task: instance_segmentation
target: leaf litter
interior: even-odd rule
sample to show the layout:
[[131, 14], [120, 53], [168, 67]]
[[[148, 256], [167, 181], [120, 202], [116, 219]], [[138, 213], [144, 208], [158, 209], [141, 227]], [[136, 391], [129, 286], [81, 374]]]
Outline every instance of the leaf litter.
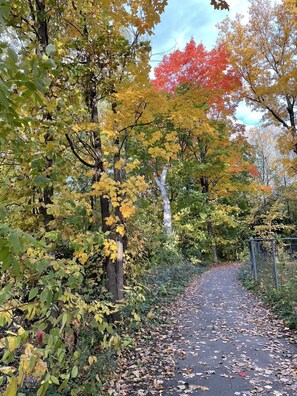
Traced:
[[214, 268], [194, 280], [180, 299], [167, 307], [162, 319], [166, 322], [157, 326], [143, 329], [137, 333], [134, 347], [118, 358], [118, 371], [106, 387], [106, 394], [116, 396], [137, 395], [141, 396], [166, 395], [178, 396], [207, 394], [211, 396], [226, 395], [251, 396], [256, 395], [289, 396], [297, 394], [297, 376], [296, 333], [286, 327], [282, 321], [276, 318], [266, 306], [243, 288], [238, 279], [238, 264]]

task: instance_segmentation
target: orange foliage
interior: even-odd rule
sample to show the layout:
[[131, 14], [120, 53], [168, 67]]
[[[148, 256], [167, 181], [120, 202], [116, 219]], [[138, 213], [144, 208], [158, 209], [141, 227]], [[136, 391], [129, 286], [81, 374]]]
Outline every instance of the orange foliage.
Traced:
[[248, 171], [251, 175], [255, 177], [259, 177], [259, 172], [256, 166], [251, 164], [249, 164], [248, 167]]
[[164, 57], [162, 61], [155, 69], [155, 78], [152, 83], [156, 89], [174, 93], [177, 87], [183, 84], [188, 84], [194, 88], [201, 88], [207, 91], [209, 98], [209, 105], [215, 108], [219, 111], [226, 110], [233, 111], [236, 103], [239, 98], [238, 92], [241, 86], [241, 82], [239, 74], [230, 65], [228, 60], [229, 53], [224, 45], [220, 45], [208, 52], [202, 44], [198, 44], [192, 39], [186, 46], [184, 50], [177, 50]]
[[264, 192], [268, 193], [272, 192], [272, 188], [269, 186], [260, 185], [257, 187], [260, 187], [258, 188]]

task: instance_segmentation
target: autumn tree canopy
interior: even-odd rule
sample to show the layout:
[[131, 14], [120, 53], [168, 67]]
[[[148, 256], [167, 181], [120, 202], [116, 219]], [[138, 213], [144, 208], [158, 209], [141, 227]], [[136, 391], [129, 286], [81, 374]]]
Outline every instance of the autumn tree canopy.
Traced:
[[[210, 51], [206, 50], [202, 44], [197, 44], [193, 39], [186, 45], [184, 50], [177, 50], [164, 57], [161, 63], [155, 69], [155, 78], [153, 82], [155, 89], [169, 93], [168, 116], [176, 133], [179, 150], [178, 155], [182, 161], [179, 167], [184, 166], [189, 172], [187, 182], [191, 184], [191, 191], [197, 191], [204, 196], [205, 208], [213, 207], [213, 202], [217, 202], [224, 197], [235, 191], [244, 190], [244, 186], [235, 175], [242, 173], [255, 173], [256, 169], [243, 158], [243, 153], [249, 146], [241, 134], [241, 128], [230, 122], [230, 116], [234, 116], [235, 109], [240, 96], [241, 81], [239, 75], [230, 65], [228, 59], [229, 55], [224, 45], [219, 46]], [[217, 259], [217, 250], [214, 242], [219, 240], [220, 219], [215, 219], [210, 210], [204, 218], [207, 238], [212, 246], [212, 255], [215, 262]], [[225, 206], [222, 210], [226, 216], [224, 222], [232, 211]], [[161, 194], [164, 196], [164, 185]], [[231, 215], [229, 219], [232, 224]], [[177, 213], [177, 218], [181, 218]]]
[[216, 110], [217, 112], [224, 111], [232, 112], [239, 96], [239, 92], [241, 84], [239, 73], [229, 65], [229, 52], [223, 44], [216, 47], [208, 52], [202, 43], [196, 44], [193, 38], [186, 45], [184, 50], [177, 50], [165, 56], [158, 66], [154, 69], [155, 77], [153, 83], [156, 89], [163, 90], [172, 93], [183, 84], [187, 84], [192, 88], [203, 90], [207, 96], [207, 102], [211, 107], [212, 111]]
[[253, 108], [265, 111], [265, 118], [281, 126], [287, 133], [287, 146], [297, 154], [296, 107], [297, 82], [296, 31], [296, 9], [291, 2], [285, 1], [280, 4], [273, 5], [270, 0], [253, 0], [249, 9], [249, 19], [247, 24], [242, 21], [243, 17], [239, 16], [233, 21], [226, 19], [221, 26], [221, 42], [225, 44], [231, 55], [230, 60], [231, 64], [244, 81], [244, 95], [248, 104]]
[[[178, 279], [177, 289], [197, 271], [194, 265], [223, 260], [238, 260], [245, 251], [246, 241], [253, 234], [265, 215], [271, 231], [284, 235], [293, 232], [297, 214], [294, 180], [283, 183], [270, 163], [261, 174], [255, 167], [264, 166], [266, 151], [253, 150], [246, 137], [244, 127], [235, 119], [235, 108], [242, 95], [242, 77], [245, 81], [245, 95], [252, 94], [236, 54], [226, 41], [209, 51], [192, 40], [184, 48], [165, 57], [155, 71], [155, 81], [150, 81], [150, 38], [166, 5], [167, 0], [79, 0], [1, 0], [0, 5], [0, 352], [0, 393], [6, 396], [31, 393], [40, 396], [57, 394], [98, 395], [107, 383], [106, 360], [118, 357], [123, 361], [123, 350], [133, 347], [135, 331], [158, 317], [164, 296], [172, 297], [172, 279]], [[292, 133], [287, 108], [295, 104], [295, 59], [293, 53], [287, 58], [278, 47], [281, 40], [292, 43], [277, 7], [280, 28], [287, 32], [274, 37], [276, 48], [284, 58], [279, 64], [260, 53], [257, 59], [249, 58], [252, 76], [258, 75], [254, 89], [263, 104], [274, 110]], [[277, 215], [288, 223], [286, 227], [270, 228]], [[273, 70], [265, 72], [259, 67], [267, 61], [275, 65]], [[216, 8], [224, 8], [228, 4], [223, 0], [210, 0]], [[242, 31], [246, 51], [253, 38]], [[271, 168], [274, 173], [272, 186], [264, 186], [270, 178]], [[251, 209], [260, 206], [261, 214]]]

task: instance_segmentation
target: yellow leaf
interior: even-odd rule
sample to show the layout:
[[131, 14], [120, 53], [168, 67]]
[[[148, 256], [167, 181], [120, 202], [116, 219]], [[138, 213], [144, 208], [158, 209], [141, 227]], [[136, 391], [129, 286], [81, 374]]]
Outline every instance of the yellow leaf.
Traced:
[[152, 311], [149, 311], [147, 315], [148, 318], [150, 319], [154, 318], [155, 315], [154, 314]]
[[91, 365], [97, 362], [97, 360], [96, 356], [89, 356], [88, 361], [89, 365]]
[[121, 159], [120, 160], [116, 162], [114, 166], [116, 170], [117, 169], [121, 169], [125, 164], [125, 160]]
[[12, 352], [17, 348], [19, 347], [21, 339], [19, 338], [21, 337], [9, 336], [5, 338], [8, 344], [8, 349], [11, 353]]
[[85, 253], [81, 253], [79, 259], [79, 261], [83, 264], [85, 264], [86, 263], [88, 259], [88, 255]]
[[48, 371], [46, 363], [43, 360], [39, 359], [38, 359], [34, 368], [33, 374], [35, 377], [39, 377]]
[[18, 330], [18, 335], [21, 336], [25, 333], [25, 331], [23, 327], [20, 327]]
[[2, 372], [2, 373], [7, 375], [8, 374], [13, 374], [11, 373], [15, 372], [16, 368], [15, 367], [7, 366], [2, 366], [4, 367], [0, 367], [0, 372]]
[[16, 378], [12, 378], [5, 391], [3, 395], [4, 396], [16, 396], [17, 392], [17, 380]]
[[107, 219], [106, 217], [106, 224], [108, 225], [112, 225], [116, 223], [117, 219], [115, 217], [111, 216], [110, 215]]
[[4, 321], [8, 324], [10, 324], [12, 321], [12, 317], [11, 313], [7, 311], [8, 312], [4, 312], [0, 314], [0, 319], [4, 319], [2, 320]]
[[117, 232], [122, 236], [126, 235], [125, 234], [125, 230], [123, 225], [118, 225], [116, 228], [116, 232]]
[[130, 203], [126, 203], [120, 206], [122, 207], [120, 209], [124, 218], [128, 218], [134, 214], [135, 213], [135, 209]]
[[117, 256], [117, 254], [116, 253], [112, 253], [111, 255], [110, 253], [110, 258], [112, 261], [116, 260]]
[[134, 311], [132, 313], [135, 320], [135, 321], [139, 322], [141, 319], [139, 315]]

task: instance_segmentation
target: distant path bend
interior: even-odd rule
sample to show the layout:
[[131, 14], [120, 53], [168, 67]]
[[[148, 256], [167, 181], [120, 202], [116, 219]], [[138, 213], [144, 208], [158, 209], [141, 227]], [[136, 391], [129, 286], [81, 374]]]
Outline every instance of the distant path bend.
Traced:
[[240, 395], [244, 396], [257, 395], [278, 396], [297, 395], [297, 349], [293, 333], [284, 327], [283, 323], [275, 318], [263, 304], [243, 288], [238, 278], [240, 267], [236, 264], [212, 268], [194, 282], [180, 302], [180, 309], [177, 314], [180, 325], [180, 331], [181, 337], [178, 341], [178, 345], [182, 352], [183, 358], [178, 360], [174, 378], [165, 381], [162, 396], [192, 395], [223, 396]]

